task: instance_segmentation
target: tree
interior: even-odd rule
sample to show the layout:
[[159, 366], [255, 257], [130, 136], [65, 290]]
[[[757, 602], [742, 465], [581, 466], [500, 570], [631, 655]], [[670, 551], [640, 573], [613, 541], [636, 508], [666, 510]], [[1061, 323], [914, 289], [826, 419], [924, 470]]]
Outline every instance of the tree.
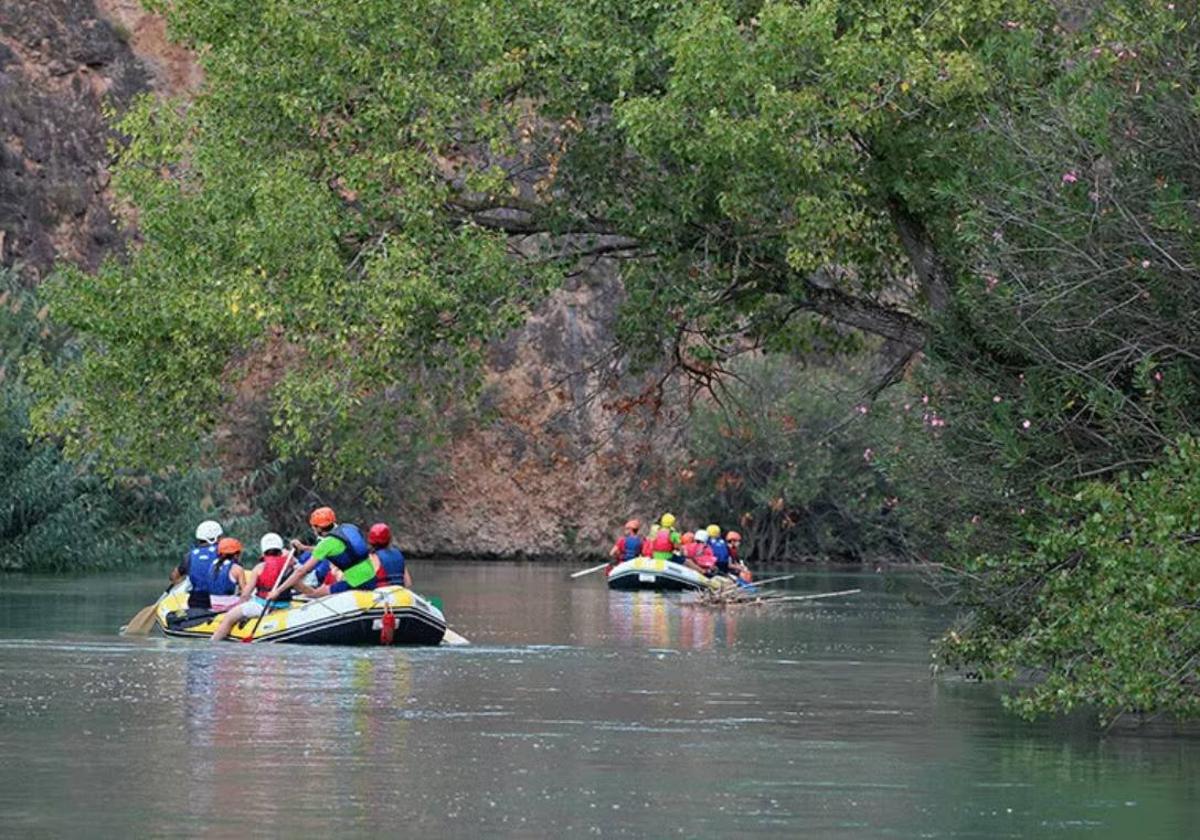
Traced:
[[[504, 330], [564, 265], [589, 252], [628, 255], [627, 346], [671, 353], [682, 366], [704, 377], [749, 339], [767, 347], [804, 346], [815, 313], [886, 337], [907, 358], [928, 335], [921, 308], [945, 306], [950, 278], [923, 217], [977, 99], [1009, 83], [997, 55], [1029, 38], [998, 25], [1008, 15], [1049, 20], [1040, 3], [858, 4], [595, 2], [336, 2], [184, 0], [159, 4], [177, 37], [201, 51], [207, 82], [191, 103], [144, 101], [120, 122], [130, 141], [120, 153], [113, 184], [135, 211], [141, 242], [126, 261], [111, 261], [94, 278], [70, 271], [49, 293], [53, 316], [79, 338], [77, 358], [34, 371], [45, 398], [33, 413], [40, 432], [62, 435], [69, 453], [93, 452], [113, 466], [187, 462], [200, 438], [218, 423], [227, 392], [220, 384], [261, 354], [285, 350], [289, 369], [271, 391], [278, 453], [313, 455], [328, 479], [366, 470], [355, 432], [373, 412], [439, 410], [438, 397], [467, 382], [482, 342]], [[418, 398], [398, 407], [386, 391], [405, 384]], [[386, 433], [371, 442], [386, 453]]]

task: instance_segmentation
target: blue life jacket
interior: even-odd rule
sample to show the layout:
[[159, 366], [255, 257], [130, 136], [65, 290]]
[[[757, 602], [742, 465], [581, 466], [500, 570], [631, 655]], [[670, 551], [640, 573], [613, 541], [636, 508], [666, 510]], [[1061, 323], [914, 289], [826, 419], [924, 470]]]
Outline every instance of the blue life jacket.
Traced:
[[220, 562], [213, 562], [209, 586], [210, 595], [226, 596], [236, 594], [237, 590], [237, 583], [230, 578], [229, 571], [234, 564], [232, 560], [227, 559]]
[[727, 572], [731, 557], [727, 542], [721, 537], [709, 538], [708, 544], [715, 558], [717, 569], [723, 573]]
[[191, 591], [198, 594], [211, 592], [210, 587], [213, 574], [213, 566], [217, 558], [217, 546], [213, 544], [198, 544], [191, 548], [187, 557], [188, 569], [188, 576], [191, 586]]
[[629, 561], [634, 559], [640, 555], [642, 547], [643, 539], [640, 535], [632, 534], [624, 537], [624, 548], [623, 561]]
[[375, 553], [386, 576], [386, 584], [391, 585], [404, 585], [405, 558], [401, 551], [393, 547], [376, 549]]
[[370, 549], [360, 530], [353, 524], [346, 523], [337, 525], [329, 535], [341, 541], [346, 548], [340, 554], [326, 557], [329, 561], [343, 571], [368, 558]]

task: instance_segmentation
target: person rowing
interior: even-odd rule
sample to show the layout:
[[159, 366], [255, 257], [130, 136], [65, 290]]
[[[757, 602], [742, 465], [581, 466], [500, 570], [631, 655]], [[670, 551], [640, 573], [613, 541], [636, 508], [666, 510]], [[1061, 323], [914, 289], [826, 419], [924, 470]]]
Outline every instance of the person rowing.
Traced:
[[310, 552], [288, 577], [269, 594], [269, 600], [275, 600], [281, 592], [291, 589], [322, 561], [326, 560], [341, 573], [341, 579], [331, 585], [318, 588], [314, 593], [319, 596], [347, 591], [351, 589], [374, 589], [376, 582], [376, 566], [370, 556], [370, 548], [357, 526], [349, 523], [339, 524], [331, 507], [319, 507], [310, 514], [309, 523], [317, 540], [315, 545], [310, 547], [297, 540], [292, 541], [293, 550]]
[[660, 520], [660, 526], [651, 539], [651, 557], [656, 560], [675, 560], [675, 555], [680, 543], [680, 535], [672, 530], [675, 524], [675, 517], [669, 513], [664, 513]]
[[[264, 535], [260, 541], [261, 557], [259, 562], [244, 575], [241, 596], [242, 602], [227, 612], [210, 639], [215, 642], [227, 637], [235, 624], [245, 619], [257, 617], [266, 611], [289, 607], [293, 596], [292, 590], [288, 589], [270, 600], [268, 596], [282, 574], [289, 570], [293, 557], [292, 553], [284, 554], [284, 542], [280, 535], [272, 532]], [[296, 586], [302, 592], [308, 589], [302, 582]]]
[[606, 574], [619, 563], [630, 561], [641, 555], [645, 540], [639, 535], [640, 521], [635, 518], [627, 521], [624, 526], [624, 535], [617, 540], [610, 552], [610, 561], [606, 570]]
[[395, 585], [411, 589], [412, 584], [410, 572], [407, 567], [405, 557], [398, 547], [393, 547], [390, 527], [385, 523], [374, 523], [368, 531], [367, 541], [371, 549], [371, 555], [376, 566], [376, 586]]

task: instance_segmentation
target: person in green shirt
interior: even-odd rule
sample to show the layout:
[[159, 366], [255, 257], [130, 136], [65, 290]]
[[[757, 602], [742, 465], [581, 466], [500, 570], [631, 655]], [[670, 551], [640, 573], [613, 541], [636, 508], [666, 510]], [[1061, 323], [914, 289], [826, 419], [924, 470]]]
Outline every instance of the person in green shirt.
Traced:
[[351, 524], [338, 524], [334, 511], [328, 507], [320, 507], [312, 512], [308, 521], [318, 541], [313, 547], [296, 540], [292, 540], [292, 548], [307, 554], [288, 578], [276, 586], [268, 600], [273, 600], [276, 593], [287, 591], [303, 579], [311, 570], [324, 561], [334, 568], [341, 578], [327, 587], [322, 585], [315, 590], [316, 595], [334, 594], [351, 589], [373, 589], [376, 584], [377, 566], [359, 529]]

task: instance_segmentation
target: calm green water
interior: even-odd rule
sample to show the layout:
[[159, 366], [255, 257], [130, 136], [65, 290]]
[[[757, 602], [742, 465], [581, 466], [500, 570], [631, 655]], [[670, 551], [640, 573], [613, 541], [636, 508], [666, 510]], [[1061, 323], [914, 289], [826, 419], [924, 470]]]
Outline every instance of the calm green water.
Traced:
[[564, 566], [417, 563], [417, 590], [443, 599], [451, 624], [477, 644], [469, 648], [338, 650], [119, 638], [114, 629], [157, 593], [156, 580], [145, 577], [62, 579], [0, 578], [0, 832], [12, 837], [307, 836], [584, 836], [1027, 837], [1194, 838], [1200, 811], [1200, 740], [1193, 736], [1103, 735], [1085, 718], [1030, 727], [1000, 712], [993, 687], [929, 677], [928, 641], [947, 621], [940, 611], [910, 606], [880, 575], [806, 572], [788, 584], [799, 593], [861, 587], [865, 593], [842, 600], [720, 613], [686, 605], [685, 598], [608, 592], [598, 575], [569, 582]]

